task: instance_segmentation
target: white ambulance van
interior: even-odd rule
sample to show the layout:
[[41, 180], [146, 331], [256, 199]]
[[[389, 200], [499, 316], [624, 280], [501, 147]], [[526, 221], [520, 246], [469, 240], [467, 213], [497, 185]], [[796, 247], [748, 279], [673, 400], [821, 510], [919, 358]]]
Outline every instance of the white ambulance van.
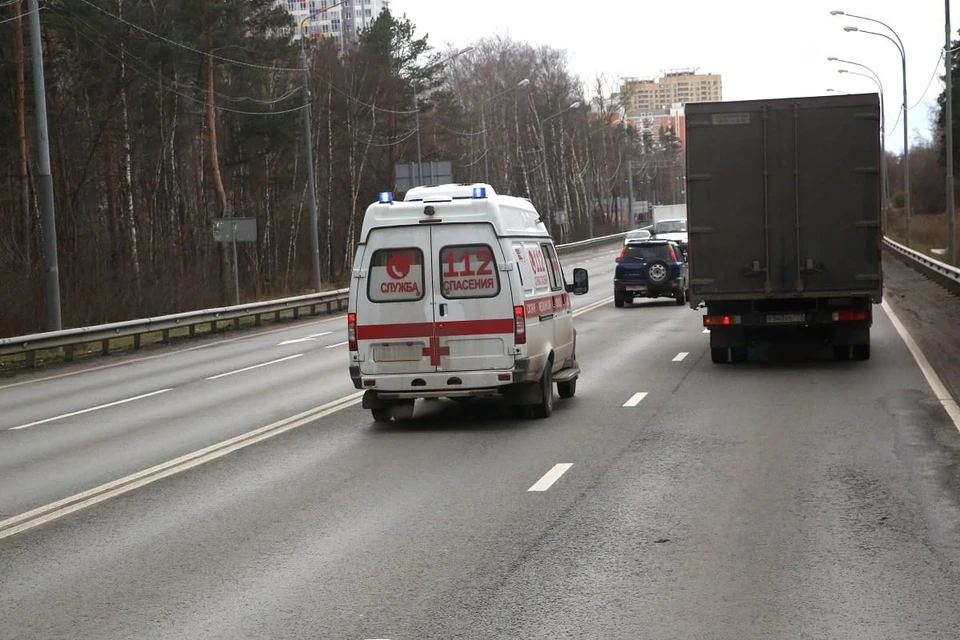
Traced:
[[580, 372], [576, 357], [576, 341], [570, 297], [588, 292], [588, 275], [585, 269], [573, 269], [573, 284], [566, 284], [554, 243], [534, 206], [526, 199], [498, 194], [487, 184], [454, 184], [410, 189], [401, 203], [385, 192], [366, 210], [352, 272], [348, 311], [350, 374], [356, 388], [365, 390], [362, 407], [370, 409], [376, 422], [412, 418], [415, 399], [502, 396], [518, 417], [548, 417], [553, 411], [553, 384], [562, 398], [573, 397]]

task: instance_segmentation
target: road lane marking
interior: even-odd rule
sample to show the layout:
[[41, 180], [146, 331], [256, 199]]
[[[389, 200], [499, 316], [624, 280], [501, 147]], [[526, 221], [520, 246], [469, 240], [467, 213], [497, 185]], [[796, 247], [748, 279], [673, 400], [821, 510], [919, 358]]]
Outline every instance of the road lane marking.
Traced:
[[334, 344], [323, 347], [326, 349], [330, 349], [343, 346], [348, 344], [348, 341], [345, 341]]
[[930, 363], [906, 328], [895, 314], [891, 306], [884, 300], [881, 305], [896, 330], [910, 351], [922, 372], [927, 382], [953, 422], [955, 427], [960, 431], [960, 406], [947, 389]]
[[173, 389], [168, 388], [109, 403], [48, 418], [17, 426], [8, 428], [8, 430], [20, 430], [52, 422], [120, 405], [168, 392]]
[[328, 331], [320, 333], [310, 335], [301, 338], [286, 340], [278, 344], [277, 346], [283, 346], [298, 343], [312, 341], [319, 337], [330, 335], [333, 331]]
[[363, 390], [320, 406], [172, 460], [4, 520], [0, 520], [0, 540], [17, 534], [173, 475], [188, 470], [275, 436], [306, 425], [312, 422], [361, 403]]
[[279, 363], [301, 357], [305, 354], [301, 353], [255, 365], [205, 378], [205, 380], [214, 380], [233, 375], [248, 371], [262, 367]]
[[638, 392], [633, 395], [627, 402], [622, 405], [625, 407], [635, 407], [639, 405], [645, 398], [649, 394], [646, 392]]
[[680, 362], [684, 360], [689, 354], [688, 352], [680, 352], [671, 360], [674, 362]]
[[590, 304], [581, 309], [575, 310], [572, 315], [575, 317], [586, 313], [608, 304], [615, 299], [613, 295]]
[[543, 476], [532, 486], [528, 490], [528, 492], [543, 492], [547, 490], [568, 470], [572, 467], [572, 463], [558, 463]]

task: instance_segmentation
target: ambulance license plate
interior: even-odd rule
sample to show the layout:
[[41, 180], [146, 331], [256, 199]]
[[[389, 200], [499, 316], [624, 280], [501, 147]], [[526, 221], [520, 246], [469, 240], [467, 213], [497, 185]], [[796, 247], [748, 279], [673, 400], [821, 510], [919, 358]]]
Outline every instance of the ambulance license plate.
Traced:
[[374, 345], [372, 350], [373, 360], [377, 362], [398, 362], [419, 361], [423, 356], [423, 343], [408, 344], [404, 343], [402, 344], [386, 344]]
[[806, 315], [801, 313], [799, 314], [772, 314], [766, 315], [765, 320], [766, 324], [791, 324], [806, 323]]

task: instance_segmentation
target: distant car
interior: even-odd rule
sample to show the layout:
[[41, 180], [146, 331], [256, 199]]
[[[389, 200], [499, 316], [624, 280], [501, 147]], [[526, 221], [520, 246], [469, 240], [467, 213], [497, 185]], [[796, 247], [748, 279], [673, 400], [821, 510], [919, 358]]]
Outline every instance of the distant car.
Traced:
[[636, 229], [628, 232], [627, 233], [624, 239], [624, 245], [634, 241], [650, 239], [652, 235], [650, 231], [646, 229]]
[[652, 228], [652, 235], [654, 238], [674, 241], [678, 243], [685, 252], [688, 241], [687, 219], [665, 219], [655, 223]]
[[614, 290], [615, 306], [619, 308], [639, 297], [655, 298], [660, 297], [673, 297], [678, 305], [685, 305], [686, 299], [688, 266], [685, 255], [677, 242], [671, 240], [651, 239], [627, 243], [618, 258], [614, 278]]

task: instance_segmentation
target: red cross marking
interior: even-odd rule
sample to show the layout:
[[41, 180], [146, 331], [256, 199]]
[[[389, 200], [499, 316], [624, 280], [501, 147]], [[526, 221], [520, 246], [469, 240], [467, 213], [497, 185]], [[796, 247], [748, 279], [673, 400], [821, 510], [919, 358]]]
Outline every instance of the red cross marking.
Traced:
[[430, 357], [430, 362], [431, 366], [440, 366], [441, 362], [440, 360], [441, 356], [450, 356], [450, 351], [449, 347], [441, 347], [439, 344], [439, 337], [434, 336], [430, 338], [430, 346], [423, 349], [422, 353], [423, 357]]

